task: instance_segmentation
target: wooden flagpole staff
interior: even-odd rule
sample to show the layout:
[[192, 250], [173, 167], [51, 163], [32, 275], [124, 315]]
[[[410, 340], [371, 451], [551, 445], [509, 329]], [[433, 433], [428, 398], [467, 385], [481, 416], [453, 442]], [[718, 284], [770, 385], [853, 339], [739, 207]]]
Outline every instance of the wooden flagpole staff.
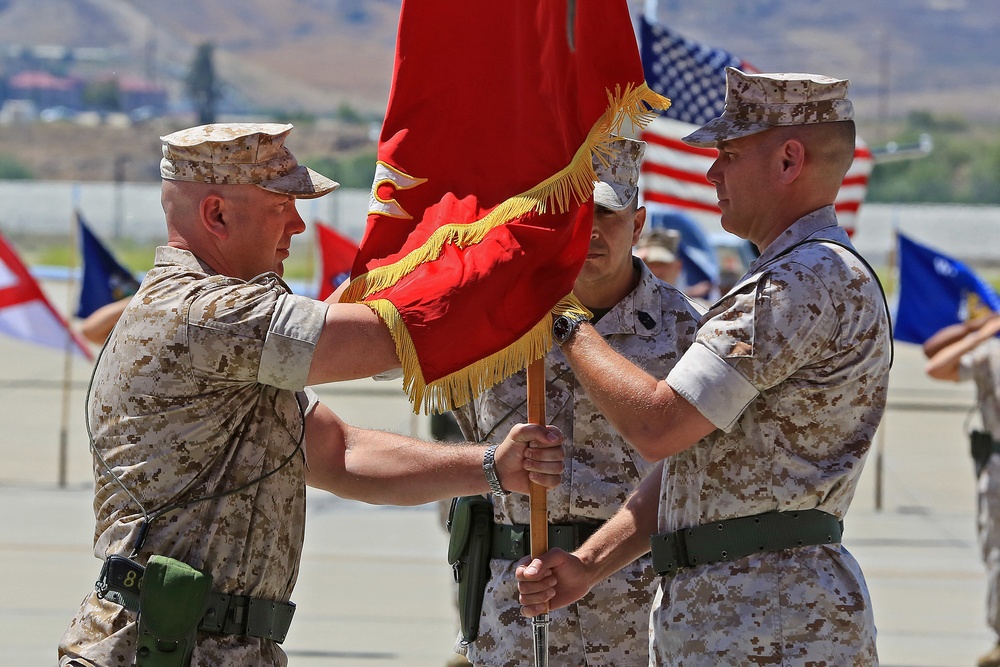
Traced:
[[[529, 499], [530, 503], [530, 543], [532, 557], [537, 557], [548, 550], [547, 511], [547, 499], [545, 487], [532, 483], [530, 487]], [[545, 410], [545, 394], [544, 357], [531, 363], [527, 371], [527, 388], [528, 420], [531, 424], [545, 425], [546, 421]]]
[[[529, 489], [529, 526], [531, 557], [537, 557], [548, 551], [547, 499], [546, 490], [543, 486], [532, 483]], [[531, 424], [546, 425], [545, 407], [546, 400], [545, 391], [545, 361], [544, 357], [531, 363], [527, 370], [527, 398], [528, 420]], [[548, 612], [534, 617], [532, 621], [535, 661], [535, 667], [548, 667]]]

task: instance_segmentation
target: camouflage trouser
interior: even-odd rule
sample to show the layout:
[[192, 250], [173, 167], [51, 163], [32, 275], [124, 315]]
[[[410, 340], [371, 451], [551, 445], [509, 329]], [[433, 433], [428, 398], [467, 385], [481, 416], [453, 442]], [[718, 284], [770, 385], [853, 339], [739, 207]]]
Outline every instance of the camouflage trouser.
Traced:
[[747, 665], [781, 665], [785, 667], [806, 667], [812, 665], [878, 665], [874, 623], [870, 598], [859, 567], [853, 557], [839, 545], [825, 545], [761, 554], [729, 563], [712, 564], [662, 578], [650, 618], [655, 634], [649, 663], [656, 667], [743, 667]]
[[978, 533], [982, 556], [987, 572], [987, 623], [1000, 638], [1000, 455], [993, 454], [978, 480]]
[[[652, 570], [650, 557], [646, 556], [629, 564], [610, 577], [600, 582], [578, 602], [550, 613], [549, 638], [550, 664], [554, 667], [630, 667], [648, 665], [649, 625], [649, 608], [657, 580]], [[515, 562], [495, 559], [490, 563], [493, 574], [486, 591], [478, 641], [466, 647], [456, 642], [455, 652], [466, 655], [476, 667], [492, 667], [529, 666], [534, 664], [531, 621], [521, 615], [517, 597], [517, 584], [514, 574]]]

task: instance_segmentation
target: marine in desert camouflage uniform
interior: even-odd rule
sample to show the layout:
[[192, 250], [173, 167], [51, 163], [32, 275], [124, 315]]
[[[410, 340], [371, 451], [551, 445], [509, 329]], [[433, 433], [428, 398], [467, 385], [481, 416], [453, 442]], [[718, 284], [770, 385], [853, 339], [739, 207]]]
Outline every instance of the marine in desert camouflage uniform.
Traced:
[[[213, 591], [286, 606], [296, 580], [304, 535], [305, 483], [349, 497], [380, 503], [419, 504], [449, 495], [483, 492], [490, 489], [481, 469], [484, 446], [448, 447], [346, 426], [305, 385], [368, 376], [399, 366], [389, 332], [373, 312], [361, 304], [328, 304], [292, 294], [280, 277], [291, 236], [306, 229], [295, 208], [295, 198], [325, 195], [338, 184], [299, 165], [283, 143], [291, 125], [238, 123], [201, 126], [163, 137], [163, 198], [170, 244], [157, 249], [155, 262], [109, 338], [96, 367], [87, 408], [95, 456], [95, 555], [102, 560], [112, 555], [131, 556], [142, 566], [152, 554], [174, 558], [213, 576]], [[125, 600], [94, 591], [86, 597], [59, 645], [60, 665], [132, 666], [137, 647], [136, 612]], [[271, 632], [254, 629], [247, 607], [230, 607], [224, 632], [199, 631], [191, 665], [285, 665], [286, 659]], [[539, 427], [518, 427], [496, 454], [502, 482], [527, 491], [527, 470], [537, 470], [534, 480], [549, 487], [558, 483], [562, 454], [555, 431]], [[138, 540], [144, 523], [149, 525], [144, 541]]]
[[987, 570], [986, 621], [998, 640], [992, 649], [978, 659], [976, 667], [1000, 667], [1000, 454], [1000, 409], [1000, 339], [996, 338], [1000, 330], [1000, 313], [990, 313], [940, 330], [924, 343], [923, 350], [928, 359], [926, 372], [936, 379], [958, 382], [971, 380], [975, 383], [977, 402], [983, 429], [994, 444], [977, 463], [977, 530], [982, 558]]
[[[699, 311], [680, 291], [656, 278], [631, 252], [645, 222], [645, 210], [637, 204], [637, 180], [645, 143], [624, 138], [616, 140], [610, 164], [594, 163], [601, 180], [595, 190], [595, 220], [589, 256], [573, 291], [583, 304], [595, 312], [595, 328], [614, 350], [650, 371], [665, 376], [694, 339]], [[578, 382], [557, 346], [546, 356], [546, 418], [566, 436], [566, 458], [562, 484], [547, 495], [549, 524], [577, 527], [586, 536], [616, 511], [652, 466], [616, 433]], [[549, 632], [549, 654], [554, 664], [597, 667], [647, 663], [649, 638], [646, 626], [649, 605], [656, 588], [649, 557], [644, 555], [593, 588], [583, 599], [552, 614]], [[479, 638], [467, 647], [460, 642], [455, 646], [477, 666], [528, 665], [534, 663], [530, 622], [518, 613], [515, 559], [494, 557], [481, 617]], [[524, 372], [487, 391], [455, 414], [469, 439], [493, 441], [516, 421], [526, 420], [526, 380]], [[500, 524], [526, 526], [530, 520], [528, 496], [513, 494], [494, 498], [495, 520]]]
[[[755, 243], [763, 251], [744, 278], [704, 316], [694, 344], [663, 380], [616, 356], [585, 323], [562, 347], [578, 378], [618, 430], [649, 460], [662, 460], [662, 476], [648, 476], [622, 510], [574, 554], [552, 551], [517, 570], [524, 613], [539, 614], [545, 601], [555, 607], [570, 603], [609, 573], [649, 547], [648, 537], [655, 529], [654, 558], [662, 575], [650, 618], [654, 634], [650, 665], [877, 665], [872, 605], [860, 567], [840, 542], [840, 529], [885, 405], [891, 346], [887, 309], [876, 277], [851, 248], [832, 205], [854, 150], [853, 110], [846, 97], [847, 81], [806, 74], [746, 74], [730, 68], [725, 113], [684, 140], [695, 146], [716, 146], [721, 153], [707, 174], [719, 193], [723, 228]], [[823, 523], [823, 535], [800, 543], [799, 519]], [[753, 527], [774, 518], [782, 522], [776, 538]], [[692, 548], [725, 544], [694, 562]], [[746, 554], [737, 551], [729, 535], [745, 535]]]

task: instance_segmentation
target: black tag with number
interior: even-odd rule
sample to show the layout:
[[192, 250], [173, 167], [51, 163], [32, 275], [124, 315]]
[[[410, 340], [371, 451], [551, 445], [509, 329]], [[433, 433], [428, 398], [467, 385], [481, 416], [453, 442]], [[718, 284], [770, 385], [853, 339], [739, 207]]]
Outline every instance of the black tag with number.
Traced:
[[144, 568], [128, 558], [117, 555], [110, 555], [105, 562], [104, 582], [110, 589], [139, 595], [141, 588], [141, 584]]

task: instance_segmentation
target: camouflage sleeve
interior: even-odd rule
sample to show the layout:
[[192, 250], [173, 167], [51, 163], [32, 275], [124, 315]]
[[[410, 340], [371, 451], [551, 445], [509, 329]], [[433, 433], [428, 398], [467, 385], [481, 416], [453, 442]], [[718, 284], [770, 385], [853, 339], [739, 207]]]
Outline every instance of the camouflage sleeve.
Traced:
[[776, 386], [790, 377], [804, 366], [829, 353], [830, 343], [835, 337], [839, 323], [840, 303], [833, 298], [824, 280], [810, 268], [797, 262], [789, 262], [768, 273], [758, 284], [752, 308], [738, 319], [743, 322], [740, 329], [750, 337], [737, 340], [733, 346], [723, 345], [717, 348], [719, 355], [727, 360], [760, 391]]
[[258, 382], [284, 389], [299, 390], [304, 388], [315, 345], [324, 326], [327, 304], [303, 297], [292, 295], [272, 284], [243, 283], [237, 286], [223, 285], [220, 289], [208, 290], [192, 303], [188, 314], [189, 353], [193, 369], [203, 376], [238, 383]]
[[705, 417], [722, 430], [728, 430], [757, 394], [784, 381], [812, 359], [824, 352], [837, 327], [837, 309], [823, 280], [807, 267], [790, 261], [748, 285], [740, 293], [728, 296], [729, 304], [700, 327], [696, 343], [668, 375], [668, 384], [695, 406]]
[[316, 300], [289, 294], [281, 294], [278, 299], [265, 339], [258, 374], [258, 382], [280, 388], [298, 390], [304, 387], [316, 345], [323, 330], [328, 304]]
[[962, 356], [959, 361], [958, 372], [959, 381], [965, 381], [975, 379], [979, 382], [979, 377], [984, 371], [988, 372], [988, 349], [989, 345], [980, 345]]
[[691, 404], [718, 429], [728, 432], [745, 409], [759, 393], [755, 387], [737, 371], [704, 345], [694, 344], [681, 358], [667, 376], [667, 383]]
[[481, 433], [476, 416], [475, 405], [475, 400], [473, 400], [455, 410], [452, 413], [464, 437], [470, 441], [477, 442], [481, 442]]

